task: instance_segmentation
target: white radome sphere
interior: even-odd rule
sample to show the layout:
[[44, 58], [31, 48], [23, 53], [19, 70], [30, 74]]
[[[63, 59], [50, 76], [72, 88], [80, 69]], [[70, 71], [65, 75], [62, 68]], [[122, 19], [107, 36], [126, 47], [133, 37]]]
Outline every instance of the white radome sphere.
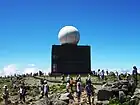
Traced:
[[64, 27], [59, 31], [58, 38], [59, 39], [61, 44], [78, 44], [78, 43], [80, 39], [80, 34], [77, 28], [76, 28], [72, 26], [66, 26]]

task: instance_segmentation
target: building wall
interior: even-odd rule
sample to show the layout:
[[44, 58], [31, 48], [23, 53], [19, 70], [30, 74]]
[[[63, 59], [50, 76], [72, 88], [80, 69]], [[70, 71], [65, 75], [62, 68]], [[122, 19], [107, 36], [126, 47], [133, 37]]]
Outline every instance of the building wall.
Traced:
[[72, 74], [81, 73], [79, 74], [85, 73], [89, 73], [91, 71], [91, 67], [90, 50], [90, 46], [81, 46], [66, 44], [64, 45], [52, 45], [52, 66], [51, 70], [52, 68], [52, 73], [59, 73], [68, 74]]

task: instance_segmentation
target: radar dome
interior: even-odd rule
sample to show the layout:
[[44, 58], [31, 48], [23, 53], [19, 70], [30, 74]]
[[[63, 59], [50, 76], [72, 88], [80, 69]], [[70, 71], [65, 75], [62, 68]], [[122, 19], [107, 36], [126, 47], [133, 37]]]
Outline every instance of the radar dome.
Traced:
[[77, 28], [76, 28], [72, 26], [66, 26], [64, 27], [59, 31], [58, 38], [59, 39], [61, 44], [78, 44], [78, 43], [80, 39], [80, 34]]

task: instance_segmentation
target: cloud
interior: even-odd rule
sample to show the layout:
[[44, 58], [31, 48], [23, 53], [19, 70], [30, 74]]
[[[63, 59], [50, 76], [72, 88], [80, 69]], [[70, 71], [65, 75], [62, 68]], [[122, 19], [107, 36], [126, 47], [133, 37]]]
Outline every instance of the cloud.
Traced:
[[48, 74], [50, 71], [50, 67], [45, 69], [40, 69], [34, 64], [27, 64], [27, 66], [21, 69], [18, 69], [16, 65], [17, 64], [10, 64], [6, 66], [1, 70], [0, 71], [0, 76], [4, 76], [7, 75], [5, 76], [9, 75], [20, 74], [33, 73], [35, 73], [39, 71], [41, 71], [46, 74]]
[[18, 70], [15, 64], [11, 64], [6, 66], [3, 68], [2, 74], [7, 76], [8, 75], [13, 75], [18, 72]]
[[34, 64], [28, 64], [28, 66], [33, 67], [37, 66]]
[[23, 70], [24, 75], [25, 74], [28, 73], [28, 74], [32, 73], [36, 73], [40, 71], [41, 71], [46, 74], [48, 74], [50, 71], [51, 70], [50, 67], [47, 69], [42, 69], [38, 68], [35, 64], [30, 64], [26, 65], [29, 66]]
[[35, 64], [28, 64], [26, 68], [24, 68], [23, 73], [24, 74], [29, 73], [27, 74], [34, 73], [35, 73], [39, 71], [39, 70], [36, 66]]
[[34, 73], [38, 72], [38, 69], [34, 68], [25, 68], [23, 72], [24, 74], [29, 73], [27, 74]]

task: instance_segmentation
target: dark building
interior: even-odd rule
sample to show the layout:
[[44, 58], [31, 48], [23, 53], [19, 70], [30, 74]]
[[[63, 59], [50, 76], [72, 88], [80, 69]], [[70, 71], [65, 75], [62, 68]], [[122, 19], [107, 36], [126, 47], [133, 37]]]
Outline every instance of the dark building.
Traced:
[[52, 45], [52, 55], [51, 60], [52, 58], [51, 65], [51, 70], [52, 74], [58, 73], [67, 74], [81, 74], [90, 73], [91, 71], [91, 67], [90, 50], [90, 46], [86, 46], [71, 44], [65, 44], [61, 45]]

